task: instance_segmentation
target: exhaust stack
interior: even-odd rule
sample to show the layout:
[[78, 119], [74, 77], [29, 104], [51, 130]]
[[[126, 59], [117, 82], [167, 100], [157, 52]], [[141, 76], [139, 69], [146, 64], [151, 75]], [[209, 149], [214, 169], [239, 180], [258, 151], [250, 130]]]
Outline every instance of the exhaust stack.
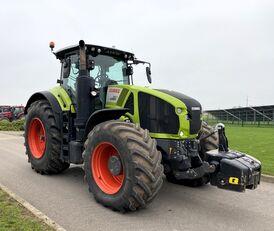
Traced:
[[82, 141], [84, 133], [86, 122], [89, 117], [93, 111], [95, 107], [95, 103], [90, 93], [94, 87], [92, 83], [91, 77], [89, 77], [87, 67], [87, 63], [86, 48], [84, 40], [80, 40], [79, 43], [79, 75], [77, 79], [77, 99], [76, 110], [77, 114], [76, 116], [75, 125], [79, 130], [76, 137], [78, 141]]

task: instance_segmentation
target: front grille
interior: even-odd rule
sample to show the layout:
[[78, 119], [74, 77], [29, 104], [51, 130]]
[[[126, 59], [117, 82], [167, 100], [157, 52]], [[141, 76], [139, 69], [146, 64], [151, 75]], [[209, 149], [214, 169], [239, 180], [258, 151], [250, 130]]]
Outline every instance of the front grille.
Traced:
[[188, 112], [190, 120], [190, 134], [197, 134], [199, 131], [201, 127], [201, 118], [200, 120], [201, 112], [199, 111], [190, 111], [192, 112]]
[[138, 95], [140, 123], [141, 127], [148, 129], [151, 133], [158, 133], [177, 134], [179, 129], [179, 119], [175, 112], [175, 108], [170, 104], [163, 100], [157, 97], [141, 92]]
[[196, 100], [188, 96], [178, 92], [166, 90], [162, 90], [162, 89], [158, 91], [160, 91], [170, 95], [180, 100], [186, 105], [188, 113], [188, 117], [190, 122], [190, 134], [197, 134], [199, 131], [201, 127], [201, 119], [200, 119], [202, 108], [201, 109], [201, 104]]

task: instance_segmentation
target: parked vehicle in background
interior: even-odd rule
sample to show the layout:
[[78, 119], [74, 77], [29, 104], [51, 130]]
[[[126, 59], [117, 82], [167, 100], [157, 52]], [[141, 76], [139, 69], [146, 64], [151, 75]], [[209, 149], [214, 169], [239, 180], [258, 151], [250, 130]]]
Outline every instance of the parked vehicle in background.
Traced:
[[24, 106], [14, 106], [2, 105], [4, 106], [0, 106], [0, 121], [7, 121], [11, 122], [15, 120], [23, 119], [24, 117]]
[[12, 118], [11, 106], [3, 105], [4, 106], [0, 106], [0, 121], [10, 121], [11, 116]]
[[24, 111], [25, 107], [23, 106], [13, 106], [12, 109], [13, 114], [14, 118], [14, 120], [19, 120], [24, 118]]

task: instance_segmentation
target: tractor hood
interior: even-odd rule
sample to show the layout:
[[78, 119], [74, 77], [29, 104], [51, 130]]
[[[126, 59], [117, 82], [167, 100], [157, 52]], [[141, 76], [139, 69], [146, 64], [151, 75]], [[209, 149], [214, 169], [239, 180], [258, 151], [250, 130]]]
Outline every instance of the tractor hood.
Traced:
[[201, 111], [201, 104], [196, 100], [188, 96], [178, 92], [174, 91], [172, 91], [164, 89], [158, 89], [156, 90], [165, 93], [174, 97], [182, 101], [187, 107], [190, 112], [193, 111]]
[[188, 114], [188, 118], [190, 121], [190, 134], [194, 134], [199, 132], [201, 125], [201, 116], [202, 108], [200, 103], [196, 100], [188, 96], [178, 92], [174, 91], [173, 91], [162, 89], [157, 90], [167, 94], [168, 94], [178, 99], [183, 102], [186, 106]]
[[127, 108], [131, 110], [127, 115], [133, 123], [140, 123], [141, 127], [148, 129], [150, 131], [150, 135], [154, 138], [169, 138], [174, 139], [195, 138], [201, 127], [201, 104], [196, 100], [181, 93], [173, 91], [158, 89], [153, 89], [146, 87], [142, 87], [130, 85], [113, 85], [108, 86], [106, 98], [106, 108]]

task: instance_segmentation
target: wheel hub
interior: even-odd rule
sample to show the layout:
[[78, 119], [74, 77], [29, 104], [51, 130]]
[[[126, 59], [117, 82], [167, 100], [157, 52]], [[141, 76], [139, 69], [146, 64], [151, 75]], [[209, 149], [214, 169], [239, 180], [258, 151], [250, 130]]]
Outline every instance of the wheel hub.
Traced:
[[106, 142], [102, 142], [96, 146], [92, 154], [91, 162], [92, 174], [93, 178], [100, 189], [105, 193], [110, 195], [116, 193], [120, 190], [123, 185], [125, 174], [120, 154], [113, 144]]
[[34, 158], [39, 159], [44, 155], [46, 147], [46, 135], [45, 128], [42, 121], [37, 117], [34, 117], [31, 121], [29, 125], [28, 132], [28, 142], [31, 153]]
[[117, 156], [111, 156], [108, 161], [108, 167], [109, 171], [113, 174], [111, 175], [117, 176], [121, 174], [122, 166], [120, 158]]

